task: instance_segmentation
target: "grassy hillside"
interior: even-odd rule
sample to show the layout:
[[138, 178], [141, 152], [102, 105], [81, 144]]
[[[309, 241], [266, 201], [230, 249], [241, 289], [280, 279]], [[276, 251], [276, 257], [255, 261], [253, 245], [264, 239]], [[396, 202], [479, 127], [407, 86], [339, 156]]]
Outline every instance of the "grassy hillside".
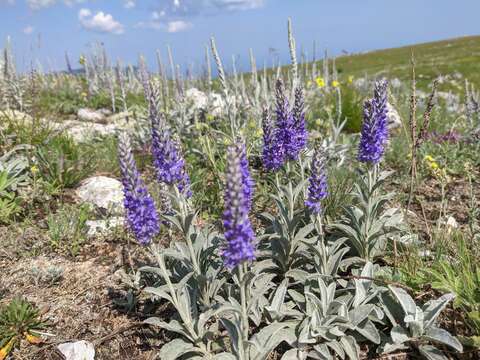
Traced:
[[[434, 42], [396, 48], [374, 51], [361, 54], [337, 57], [337, 68], [341, 74], [361, 77], [365, 75], [385, 74], [392, 77], [397, 77], [402, 80], [408, 79], [410, 75], [410, 58], [413, 50], [416, 62], [419, 86], [423, 87], [437, 76], [451, 74], [458, 72], [480, 87], [480, 36], [465, 37]], [[463, 81], [458, 81], [462, 85]]]

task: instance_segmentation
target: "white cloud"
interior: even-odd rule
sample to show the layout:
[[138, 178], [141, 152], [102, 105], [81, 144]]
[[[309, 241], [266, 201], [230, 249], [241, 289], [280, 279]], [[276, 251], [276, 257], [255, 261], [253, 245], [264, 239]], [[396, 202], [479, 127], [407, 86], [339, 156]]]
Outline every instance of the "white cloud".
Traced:
[[40, 9], [49, 7], [55, 4], [56, 2], [56, 0], [27, 0], [26, 2], [30, 9], [35, 10], [40, 10]]
[[237, 11], [255, 9], [264, 6], [266, 0], [170, 0], [165, 6], [165, 1], [157, 0], [160, 9], [166, 12], [167, 14], [175, 16], [183, 16], [196, 15], [206, 13], [217, 13], [223, 11]]
[[[56, 4], [59, 0], [26, 0], [27, 5], [30, 9], [35, 11], [50, 7]], [[72, 6], [76, 4], [84, 3], [84, 2], [88, 0], [62, 0], [63, 3], [68, 6]], [[13, 3], [14, 0], [8, 0], [6, 1], [11, 1]]]
[[28, 26], [24, 28], [23, 31], [24, 34], [29, 35], [33, 33], [34, 31], [34, 27], [32, 26]]
[[155, 20], [159, 20], [160, 18], [165, 16], [166, 15], [165, 11], [157, 12], [158, 11], [153, 11], [151, 15], [152, 19]]
[[135, 25], [136, 28], [143, 28], [157, 30], [165, 30], [166, 28], [165, 24], [162, 23], [157, 21], [148, 21], [146, 22], [140, 22]]
[[136, 4], [135, 1], [131, 0], [126, 0], [124, 4], [124, 8], [126, 9], [130, 9], [135, 8]]
[[181, 20], [176, 20], [165, 22], [159, 21], [159, 18], [164, 15], [158, 14], [154, 12], [152, 15], [152, 20], [144, 22], [140, 22], [136, 24], [135, 28], [145, 28], [149, 29], [167, 31], [165, 32], [173, 33], [185, 31], [191, 29], [193, 26], [193, 24], [189, 22]]
[[83, 8], [79, 10], [78, 16], [79, 20], [82, 27], [88, 30], [103, 33], [122, 34], [124, 31], [124, 26], [119, 22], [115, 20], [111, 14], [107, 14], [102, 11], [97, 12], [94, 16], [90, 9]]
[[172, 33], [174, 33], [184, 31], [189, 29], [193, 26], [192, 25], [191, 23], [180, 20], [175, 20], [177, 21], [171, 21], [167, 23], [167, 32]]

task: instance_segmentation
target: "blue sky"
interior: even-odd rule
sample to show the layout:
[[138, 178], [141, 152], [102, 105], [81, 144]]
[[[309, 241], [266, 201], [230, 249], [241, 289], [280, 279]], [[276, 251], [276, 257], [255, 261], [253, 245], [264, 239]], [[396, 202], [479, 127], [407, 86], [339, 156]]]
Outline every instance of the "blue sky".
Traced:
[[19, 67], [23, 68], [33, 59], [40, 59], [46, 68], [65, 69], [64, 52], [68, 51], [73, 65], [77, 68], [79, 55], [88, 52], [92, 43], [103, 42], [111, 58], [134, 63], [140, 54], [144, 54], [153, 66], [156, 48], [166, 54], [166, 45], [170, 44], [173, 50], [175, 61], [180, 64], [203, 62], [204, 48], [211, 35], [215, 36], [220, 53], [227, 64], [233, 55], [237, 55], [242, 68], [247, 68], [249, 47], [253, 49], [260, 67], [265, 61], [271, 65], [272, 58], [270, 49], [275, 49], [284, 64], [288, 59], [288, 49], [286, 37], [286, 22], [288, 17], [292, 18], [298, 48], [303, 46], [311, 57], [312, 42], [316, 41], [319, 53], [326, 48], [332, 53], [339, 54], [343, 51], [354, 52], [404, 45], [466, 35], [480, 34], [480, 0], [195, 0], [0, 0], [0, 38], [3, 42], [10, 35]]

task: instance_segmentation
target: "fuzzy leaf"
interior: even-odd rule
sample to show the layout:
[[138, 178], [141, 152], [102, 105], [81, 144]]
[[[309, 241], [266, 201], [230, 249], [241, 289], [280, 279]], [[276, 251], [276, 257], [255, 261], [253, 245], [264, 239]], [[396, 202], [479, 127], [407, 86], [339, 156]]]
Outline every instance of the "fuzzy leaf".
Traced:
[[305, 360], [307, 355], [305, 352], [298, 349], [290, 349], [284, 353], [281, 359], [282, 360]]
[[192, 344], [184, 341], [183, 339], [177, 338], [166, 344], [161, 348], [158, 357], [163, 360], [175, 360], [185, 354], [190, 353], [202, 353], [199, 348], [197, 348]]
[[426, 330], [424, 337], [432, 341], [441, 343], [446, 345], [460, 352], [463, 350], [463, 347], [459, 340], [453, 336], [447, 331], [443, 329], [435, 327], [431, 327]]
[[429, 301], [425, 304], [423, 308], [424, 316], [425, 328], [430, 327], [441, 312], [448, 304], [452, 300], [455, 298], [455, 295], [451, 293], [444, 295], [437, 299]]
[[419, 346], [419, 350], [422, 355], [428, 360], [448, 360], [448, 359], [440, 350], [435, 347], [431, 345], [421, 345], [423, 346]]
[[415, 316], [417, 308], [415, 303], [409, 294], [403, 289], [389, 285], [390, 286], [388, 286], [391, 291], [400, 304], [405, 314], [405, 316], [412, 315], [410, 316]]
[[390, 334], [392, 339], [395, 344], [402, 344], [410, 340], [410, 337], [405, 329], [400, 326], [394, 326], [392, 329]]

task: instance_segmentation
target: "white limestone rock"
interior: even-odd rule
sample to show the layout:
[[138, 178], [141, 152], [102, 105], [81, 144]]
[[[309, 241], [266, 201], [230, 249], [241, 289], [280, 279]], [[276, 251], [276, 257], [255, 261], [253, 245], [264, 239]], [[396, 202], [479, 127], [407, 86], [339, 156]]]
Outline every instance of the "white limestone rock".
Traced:
[[96, 207], [107, 211], [108, 214], [116, 214], [120, 215], [123, 214], [123, 187], [121, 182], [115, 179], [103, 176], [94, 176], [83, 181], [79, 188], [76, 189], [76, 194], [81, 202], [90, 204]]
[[89, 342], [81, 340], [83, 341], [72, 342], [70, 343], [65, 343], [58, 345], [58, 349], [65, 358], [65, 360], [94, 360], [95, 356], [95, 350], [93, 344]]

